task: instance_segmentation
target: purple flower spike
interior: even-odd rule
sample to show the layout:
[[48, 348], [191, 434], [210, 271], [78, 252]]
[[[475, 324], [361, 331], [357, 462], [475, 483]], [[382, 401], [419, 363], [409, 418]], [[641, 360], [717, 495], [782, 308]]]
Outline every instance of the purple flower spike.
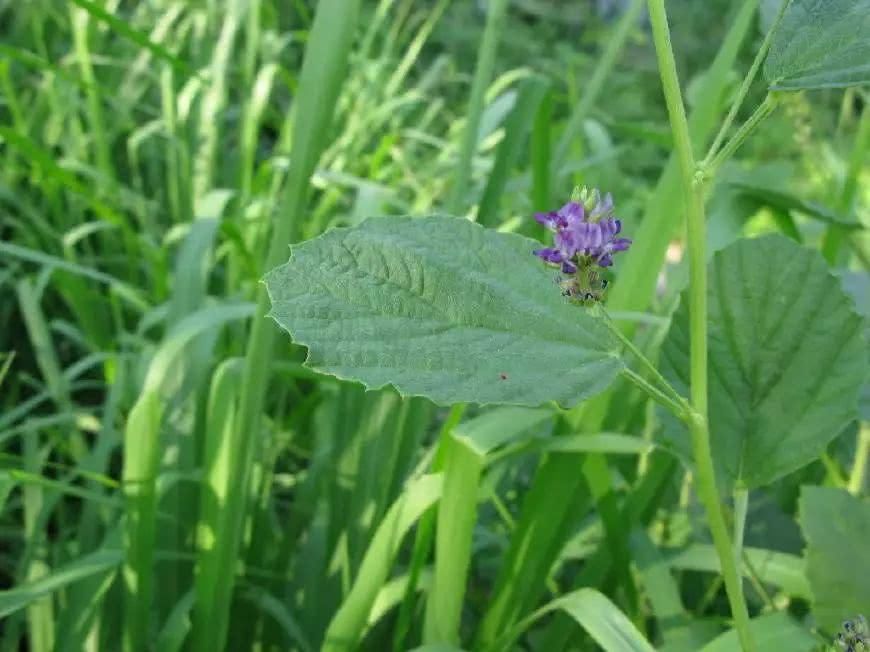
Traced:
[[578, 279], [584, 278], [591, 273], [591, 267], [595, 265], [604, 268], [613, 266], [613, 254], [629, 249], [631, 239], [618, 237], [622, 229], [621, 221], [613, 216], [614, 206], [612, 195], [608, 193], [602, 197], [599, 190], [576, 189], [572, 200], [556, 211], [537, 213], [534, 219], [554, 233], [553, 247], [537, 250], [533, 253], [549, 264], [558, 265], [564, 275]]

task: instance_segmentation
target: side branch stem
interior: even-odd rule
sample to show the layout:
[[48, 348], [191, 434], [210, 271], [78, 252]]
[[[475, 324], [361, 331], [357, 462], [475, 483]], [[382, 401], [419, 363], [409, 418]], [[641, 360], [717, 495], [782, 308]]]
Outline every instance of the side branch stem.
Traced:
[[737, 131], [734, 135], [711, 160], [701, 161], [700, 168], [703, 173], [708, 176], [714, 175], [721, 165], [729, 159], [743, 143], [760, 123], [772, 113], [776, 106], [776, 96], [770, 93], [747, 120]]
[[685, 402], [679, 402], [674, 400], [656, 387], [647, 381], [641, 376], [627, 367], [625, 367], [622, 373], [632, 382], [653, 399], [668, 409], [678, 418], [685, 421], [687, 419], [687, 415]]
[[687, 412], [689, 405], [688, 401], [668, 382], [655, 366], [643, 353], [613, 322], [610, 317], [602, 308], [605, 323], [611, 331], [620, 341], [634, 356], [641, 364], [642, 367], [650, 374], [653, 379], [657, 381], [661, 389], [671, 400], [671, 401], [679, 406], [679, 411], [674, 413], [682, 419]]
[[760, 47], [752, 64], [744, 79], [728, 113], [706, 155], [703, 161], [708, 162], [715, 156], [720, 147], [738, 112], [761, 65], [765, 59], [775, 33], [791, 0], [781, 0], [780, 8]]

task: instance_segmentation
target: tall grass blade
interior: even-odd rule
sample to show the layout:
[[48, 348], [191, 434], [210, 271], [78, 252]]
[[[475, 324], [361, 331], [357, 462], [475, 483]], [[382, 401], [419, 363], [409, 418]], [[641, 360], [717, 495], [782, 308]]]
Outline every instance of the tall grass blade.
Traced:
[[470, 203], [469, 192], [472, 173], [472, 162], [478, 143], [479, 128], [484, 108], [485, 94], [493, 75], [497, 50], [504, 29], [508, 0], [492, 0], [487, 6], [487, 20], [477, 57], [477, 60], [466, 117], [466, 121], [462, 136], [451, 193], [446, 208], [447, 213], [457, 215]]
[[153, 595], [153, 575], [156, 505], [156, 490], [155, 486], [159, 455], [158, 439], [163, 405], [158, 390], [154, 388], [145, 390], [129, 414], [124, 440], [125, 458], [123, 475], [126, 519], [124, 543], [125, 555], [123, 574], [125, 592], [123, 648], [125, 652], [136, 652], [147, 649], [150, 632], [150, 617]]
[[228, 536], [235, 517], [227, 508], [228, 497], [235, 488], [232, 484], [232, 428], [237, 390], [241, 380], [242, 360], [230, 359], [223, 362], [215, 371], [212, 381], [207, 412], [203, 468], [204, 479], [197, 528], [197, 560], [195, 577], [194, 648], [200, 650], [223, 650], [229, 623], [229, 607], [236, 568], [233, 545]]

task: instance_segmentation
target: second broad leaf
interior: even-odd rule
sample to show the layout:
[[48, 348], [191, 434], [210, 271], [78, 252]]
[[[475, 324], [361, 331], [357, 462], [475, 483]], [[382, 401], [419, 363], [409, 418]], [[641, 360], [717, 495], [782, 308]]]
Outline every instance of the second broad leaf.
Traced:
[[[862, 323], [837, 279], [830, 272], [821, 256], [780, 235], [738, 241], [714, 255], [710, 268], [708, 296], [708, 393], [712, 451], [721, 490], [729, 491], [736, 485], [752, 488], [763, 486], [811, 462], [857, 415], [858, 394], [867, 370], [867, 348], [862, 336]], [[687, 391], [689, 372], [689, 329], [687, 305], [682, 301], [662, 349], [662, 371], [682, 393]], [[665, 428], [665, 442], [687, 459], [691, 457], [687, 432], [677, 424]]]
[[787, 10], [773, 40], [764, 68], [765, 77], [773, 90], [796, 90], [851, 86], [870, 82], [870, 0], [793, 0]]

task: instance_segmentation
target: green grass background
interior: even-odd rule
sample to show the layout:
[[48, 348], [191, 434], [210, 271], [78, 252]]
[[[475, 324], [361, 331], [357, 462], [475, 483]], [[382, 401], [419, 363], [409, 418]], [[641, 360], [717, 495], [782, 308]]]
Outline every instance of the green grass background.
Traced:
[[[408, 650], [427, 643], [474, 649], [587, 650], [603, 622], [634, 628], [665, 650], [693, 650], [727, 627], [727, 602], [683, 467], [648, 445], [658, 421], [643, 396], [622, 384], [571, 412], [456, 406], [450, 409], [318, 376], [303, 366], [305, 352], [288, 341], [269, 320], [261, 276], [289, 256], [289, 244], [371, 216], [446, 211], [497, 228], [543, 237], [530, 215], [560, 205], [578, 182], [611, 191], [634, 246], [618, 267], [607, 304], [653, 358], [685, 279], [677, 172], [643, 3], [572, 0], [195, 0], [0, 2], [0, 526], [0, 650]], [[853, 153], [860, 129], [861, 90], [789, 96], [710, 191], [710, 239], [714, 250], [742, 235], [778, 230], [810, 244], [826, 239], [828, 260], [846, 265], [851, 254], [824, 225], [740, 193], [726, 181], [747, 178], [839, 208], [867, 205], [867, 171]], [[696, 144], [709, 144], [762, 38], [772, 2], [673, 0], [668, 6]], [[800, 622], [810, 607], [794, 516], [800, 483], [847, 485], [855, 435], [840, 438], [822, 460], [752, 498], [747, 556], [759, 558], [748, 581], [749, 604], [757, 612], [785, 611]], [[527, 619], [539, 606], [568, 593], [567, 601]], [[761, 82], [751, 89], [749, 105], [765, 96]], [[496, 434], [497, 446], [469, 445]]]

